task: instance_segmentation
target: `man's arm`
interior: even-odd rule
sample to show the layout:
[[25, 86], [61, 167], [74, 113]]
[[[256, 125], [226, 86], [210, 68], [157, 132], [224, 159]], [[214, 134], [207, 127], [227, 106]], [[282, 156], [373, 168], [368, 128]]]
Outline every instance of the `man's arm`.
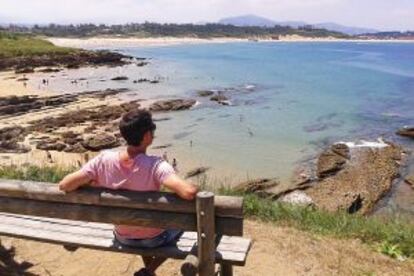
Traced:
[[185, 181], [175, 174], [172, 174], [166, 178], [163, 182], [162, 184], [166, 187], [174, 192], [180, 197], [187, 200], [193, 200], [195, 196], [198, 191], [198, 187]]
[[62, 191], [69, 192], [77, 189], [81, 186], [88, 184], [91, 180], [91, 178], [84, 172], [80, 170], [79, 170], [64, 177], [59, 183], [59, 189]]

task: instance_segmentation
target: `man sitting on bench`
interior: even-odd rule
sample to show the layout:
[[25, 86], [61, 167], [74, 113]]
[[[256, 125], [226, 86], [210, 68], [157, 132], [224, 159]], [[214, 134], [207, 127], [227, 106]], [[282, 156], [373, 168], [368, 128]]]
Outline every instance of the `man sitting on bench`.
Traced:
[[[156, 127], [154, 123], [150, 112], [143, 110], [137, 110], [125, 114], [120, 121], [119, 127], [122, 137], [127, 141], [127, 147], [119, 151], [104, 151], [88, 162], [79, 170], [66, 176], [59, 184], [60, 189], [67, 192], [75, 190], [81, 186], [88, 185], [113, 189], [121, 189], [137, 191], [159, 191], [162, 184], [174, 192], [183, 199], [192, 200], [195, 196], [198, 190], [196, 186], [186, 182], [176, 175], [171, 165], [161, 158], [147, 155], [146, 151], [153, 141]], [[177, 230], [168, 230], [135, 226], [116, 225], [114, 232], [116, 240], [125, 245], [138, 247], [149, 248], [157, 247], [171, 243], [177, 240], [183, 231]], [[167, 259], [158, 257], [142, 257], [145, 267], [134, 275], [155, 275], [155, 270]]]

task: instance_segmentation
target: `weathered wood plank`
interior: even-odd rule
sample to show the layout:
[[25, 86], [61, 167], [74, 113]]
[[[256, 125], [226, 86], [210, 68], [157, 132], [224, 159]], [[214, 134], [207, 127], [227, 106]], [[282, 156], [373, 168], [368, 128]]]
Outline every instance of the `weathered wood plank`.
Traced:
[[[189, 254], [195, 254], [197, 251], [197, 233], [193, 232], [185, 232], [175, 246], [163, 247], [155, 249], [140, 249], [123, 246], [113, 240], [111, 225], [99, 223], [92, 223], [94, 231], [99, 231], [99, 236], [94, 236], [95, 233], [90, 231], [91, 227], [87, 223], [57, 219], [50, 219], [28, 216], [22, 216], [11, 214], [4, 214], [0, 213], [0, 234], [15, 237], [17, 237], [59, 244], [68, 244], [95, 249], [145, 255], [154, 255], [171, 258], [183, 259]], [[250, 240], [242, 238], [232, 239], [224, 235], [219, 243], [215, 254], [216, 262], [223, 263], [230, 263], [236, 265], [244, 265], [250, 246]], [[248, 246], [240, 247], [241, 244]]]
[[[151, 210], [131, 209], [119, 207], [112, 207], [62, 203], [24, 199], [0, 197], [0, 212], [16, 213], [18, 214], [48, 217], [75, 220], [109, 223], [120, 225], [134, 225], [146, 227], [154, 227], [166, 229], [179, 229], [193, 231], [197, 230], [196, 216], [192, 214], [188, 213], [167, 212]], [[235, 227], [235, 221], [239, 220], [239, 225], [242, 225], [242, 219], [230, 218], [222, 218], [218, 217], [216, 231], [221, 234], [228, 235], [241, 235], [240, 228]]]
[[198, 192], [196, 199], [197, 220], [198, 246], [198, 258], [199, 262], [198, 269], [200, 276], [211, 276], [215, 274], [215, 253], [216, 249], [215, 240], [216, 233], [215, 232], [215, 225], [214, 202], [214, 194], [210, 192]]
[[[69, 193], [65, 193], [59, 190], [56, 184], [39, 182], [14, 180], [0, 179], [0, 196], [33, 199], [60, 202], [121, 207], [127, 207], [139, 209], [160, 210], [168, 212], [195, 213], [195, 202], [184, 200], [171, 193], [161, 192], [137, 192], [121, 190], [113, 190], [93, 188], [85, 188]], [[240, 197], [224, 196], [215, 196], [215, 208], [216, 216], [242, 218], [243, 216], [243, 199]]]

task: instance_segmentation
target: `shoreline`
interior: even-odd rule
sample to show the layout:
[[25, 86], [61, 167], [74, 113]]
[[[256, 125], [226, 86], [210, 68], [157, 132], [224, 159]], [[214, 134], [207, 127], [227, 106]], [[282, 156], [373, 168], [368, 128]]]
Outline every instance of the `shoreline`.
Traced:
[[309, 43], [313, 42], [336, 43], [343, 43], [347, 42], [352, 43], [414, 43], [414, 40], [377, 40], [343, 39], [339, 39], [331, 37], [323, 38], [312, 38], [293, 35], [289, 36], [284, 36], [277, 40], [272, 39], [254, 38], [250, 39], [246, 38], [202, 38], [184, 37], [180, 38], [176, 37], [159, 37], [143, 38], [127, 37], [123, 38], [117, 37], [103, 37], [81, 38], [47, 38], [47, 40], [58, 46], [79, 48], [98, 47], [146, 47], [169, 46], [187, 44], [210, 44], [233, 43], [260, 42], [258, 43], [285, 43], [283, 42], [296, 43], [300, 42]]

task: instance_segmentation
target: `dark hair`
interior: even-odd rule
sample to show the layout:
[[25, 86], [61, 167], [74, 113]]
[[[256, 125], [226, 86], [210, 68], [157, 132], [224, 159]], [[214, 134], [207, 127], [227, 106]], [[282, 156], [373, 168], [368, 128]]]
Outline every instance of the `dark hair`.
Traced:
[[153, 131], [157, 128], [152, 119], [152, 115], [149, 111], [145, 110], [134, 110], [136, 111], [131, 111], [123, 115], [119, 125], [120, 132], [122, 136], [126, 141], [128, 145], [135, 146], [139, 146], [141, 143], [145, 133], [149, 131]]

